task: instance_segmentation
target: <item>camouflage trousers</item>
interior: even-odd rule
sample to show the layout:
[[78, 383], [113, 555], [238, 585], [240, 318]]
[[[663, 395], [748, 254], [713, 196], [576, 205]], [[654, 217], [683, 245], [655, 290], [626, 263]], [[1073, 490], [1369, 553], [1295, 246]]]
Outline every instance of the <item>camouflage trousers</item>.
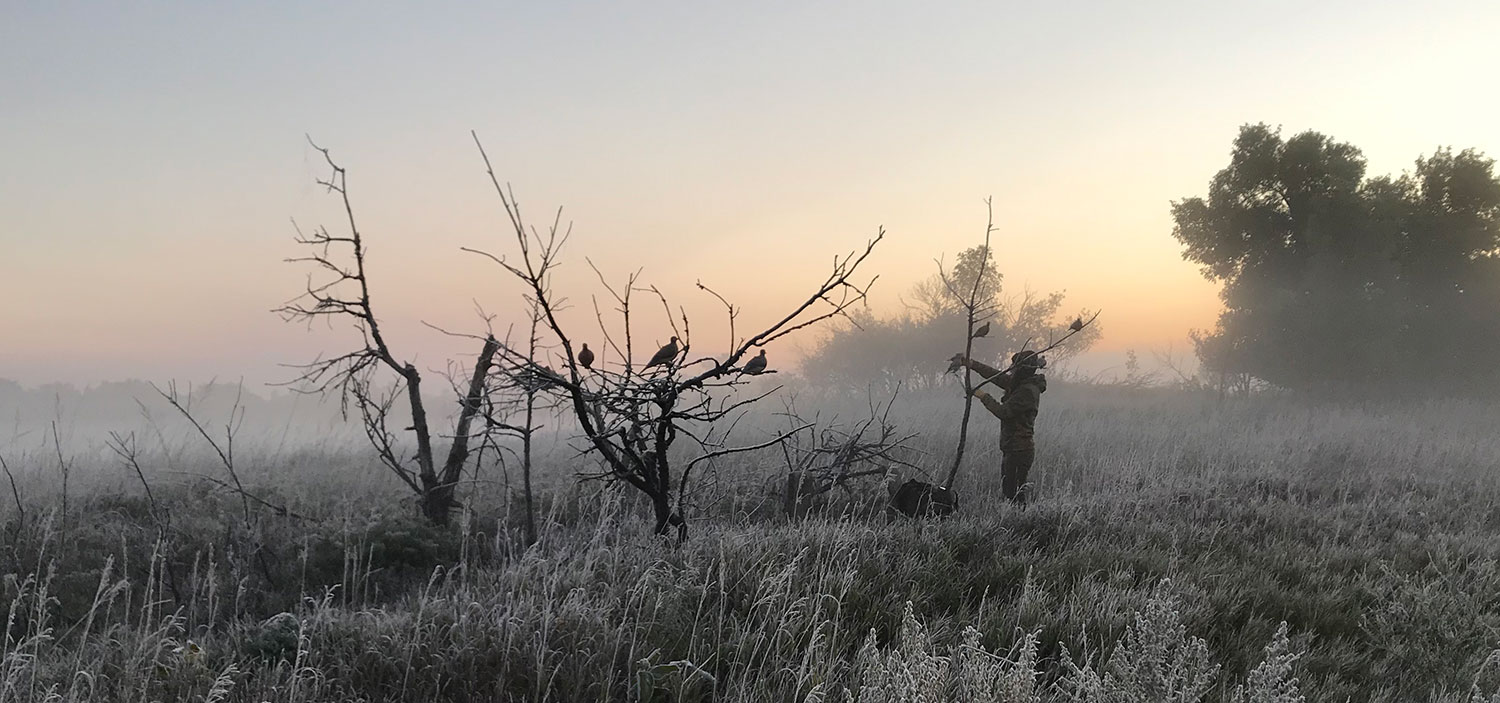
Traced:
[[1008, 500], [1014, 501], [1024, 506], [1027, 502], [1030, 491], [1028, 475], [1034, 460], [1035, 452], [1032, 448], [1024, 450], [1008, 450], [1002, 452], [1002, 485], [1004, 497]]

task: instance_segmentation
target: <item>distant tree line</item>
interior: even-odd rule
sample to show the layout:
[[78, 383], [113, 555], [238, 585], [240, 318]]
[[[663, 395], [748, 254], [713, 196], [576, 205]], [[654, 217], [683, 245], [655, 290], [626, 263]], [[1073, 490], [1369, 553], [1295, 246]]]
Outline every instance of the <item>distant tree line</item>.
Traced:
[[1366, 161], [1358, 148], [1310, 130], [1284, 140], [1278, 130], [1259, 123], [1240, 128], [1228, 166], [1212, 177], [1207, 195], [1173, 203], [1174, 235], [1185, 247], [1184, 258], [1202, 265], [1205, 277], [1223, 283], [1223, 311], [1214, 330], [1194, 333], [1197, 352], [1207, 370], [1305, 391], [1357, 392], [1372, 389], [1441, 393], [1500, 390], [1500, 184], [1494, 173], [1494, 161], [1475, 151], [1443, 149], [1417, 160], [1414, 173], [1366, 178]]
[[[104, 424], [116, 427], [145, 419], [144, 413], [170, 414], [171, 409], [161, 402], [154, 386], [150, 382], [136, 380], [105, 382], [81, 388], [68, 383], [51, 383], [29, 387], [12, 380], [0, 378], [0, 422], [7, 428], [0, 431], [0, 438], [11, 434], [11, 426], [35, 426], [57, 421], [66, 426], [78, 424]], [[314, 399], [290, 392], [270, 394], [249, 387], [241, 389], [236, 383], [217, 382], [191, 386], [192, 403], [212, 418], [226, 412], [237, 398], [244, 407], [256, 417], [279, 418], [295, 414], [301, 419], [326, 423], [339, 419], [337, 404], [321, 405]]]

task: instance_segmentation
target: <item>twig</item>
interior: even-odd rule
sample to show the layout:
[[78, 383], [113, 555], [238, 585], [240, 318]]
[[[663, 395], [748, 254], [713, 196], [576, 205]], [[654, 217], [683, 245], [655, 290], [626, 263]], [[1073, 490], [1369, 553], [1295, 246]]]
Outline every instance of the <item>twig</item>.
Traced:
[[13, 473], [2, 455], [0, 455], [0, 466], [6, 473], [15, 504], [18, 512], [17, 535], [24, 525], [26, 514], [23, 502]]
[[[291, 510], [281, 505], [271, 503], [253, 494], [247, 493], [240, 493], [243, 497], [272, 511], [280, 516], [293, 518], [305, 521], [316, 521], [316, 519]], [[238, 492], [237, 488], [233, 485], [220, 479], [208, 475], [185, 471], [170, 471], [171, 474], [186, 476], [205, 481], [232, 492]]]
[[159, 528], [165, 529], [158, 503], [139, 463], [135, 434], [124, 435], [111, 431], [105, 445], [114, 452], [136, 474], [150, 505], [153, 520], [157, 522]]
[[55, 450], [62, 479], [62, 493], [61, 497], [62, 509], [62, 519], [66, 523], [68, 514], [68, 495], [70, 467], [63, 457], [56, 419], [50, 423], [53, 445]]
[[736, 447], [710, 452], [695, 458], [688, 463], [684, 470], [689, 469], [701, 462], [722, 456], [766, 448], [783, 442], [800, 431], [814, 427], [813, 423], [804, 423], [804, 424], [764, 442], [753, 445]]

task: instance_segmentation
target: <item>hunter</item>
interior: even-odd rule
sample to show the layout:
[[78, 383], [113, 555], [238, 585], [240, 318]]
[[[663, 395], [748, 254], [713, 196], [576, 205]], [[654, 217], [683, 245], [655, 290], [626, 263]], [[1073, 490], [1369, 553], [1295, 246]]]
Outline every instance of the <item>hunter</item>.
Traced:
[[1001, 421], [1002, 485], [1004, 497], [1025, 507], [1029, 494], [1028, 474], [1035, 456], [1034, 426], [1039, 407], [1040, 396], [1046, 389], [1046, 378], [1040, 371], [1045, 365], [1045, 359], [1033, 351], [1022, 351], [1011, 356], [1012, 368], [1006, 373], [979, 362], [957, 355], [952, 359], [955, 363], [969, 368], [1004, 392], [999, 401], [981, 388], [974, 390], [974, 396], [994, 415]]

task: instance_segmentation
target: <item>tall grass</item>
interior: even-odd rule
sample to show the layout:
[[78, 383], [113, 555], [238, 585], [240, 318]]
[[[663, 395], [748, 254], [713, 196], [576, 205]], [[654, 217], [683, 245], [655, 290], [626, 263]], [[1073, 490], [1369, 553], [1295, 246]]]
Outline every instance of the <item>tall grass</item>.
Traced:
[[[159, 471], [163, 519], [154, 518], [139, 490], [100, 465], [75, 472], [68, 513], [61, 512], [42, 452], [25, 457], [26, 521], [4, 517], [4, 599], [9, 606], [0, 671], [0, 701], [216, 700], [883, 701], [1091, 701], [1500, 700], [1500, 505], [1495, 473], [1500, 409], [1456, 401], [1416, 406], [1315, 407], [1269, 398], [1220, 403], [1208, 397], [1063, 387], [1044, 397], [1035, 505], [1020, 511], [998, 501], [995, 446], [982, 425], [964, 477], [962, 515], [928, 523], [867, 518], [873, 495], [851, 489], [819, 516], [787, 523], [763, 495], [775, 472], [775, 453], [739, 457], [707, 471], [690, 543], [675, 548], [652, 537], [630, 495], [570, 485], [570, 455], [561, 444], [552, 458], [541, 540], [526, 549], [499, 469], [469, 488], [467, 517], [454, 533], [427, 529], [352, 444], [327, 452], [248, 451], [244, 478], [317, 521], [259, 516], [247, 524], [227, 497]], [[904, 423], [924, 433], [925, 466], [944, 466], [952, 399], [934, 395], [906, 399]], [[858, 413], [859, 402], [824, 401], [825, 412]], [[176, 446], [175, 471], [192, 465], [192, 451]], [[78, 475], [99, 477], [79, 491]]]

